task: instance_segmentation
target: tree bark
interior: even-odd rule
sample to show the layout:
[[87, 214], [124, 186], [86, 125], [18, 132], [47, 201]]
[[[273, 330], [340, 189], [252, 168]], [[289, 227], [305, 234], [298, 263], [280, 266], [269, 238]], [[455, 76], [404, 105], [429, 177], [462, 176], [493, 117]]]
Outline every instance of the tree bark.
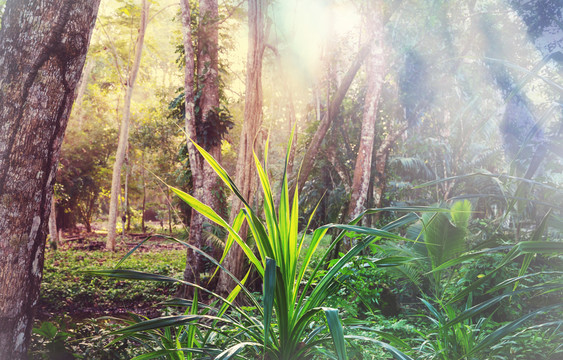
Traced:
[[[219, 17], [217, 0], [200, 0], [199, 5], [200, 16], [198, 30], [197, 67], [198, 88], [201, 92], [199, 103], [202, 122], [207, 122], [219, 106], [219, 88], [218, 65], [218, 23]], [[220, 161], [221, 155], [221, 144], [208, 148], [209, 153], [217, 160]], [[210, 166], [203, 162], [205, 174], [211, 176], [211, 180], [216, 180], [217, 176]], [[211, 188], [204, 190], [209, 192]]]
[[[184, 81], [185, 95], [185, 126], [187, 138], [188, 155], [193, 177], [193, 196], [199, 199], [203, 197], [203, 181], [201, 174], [198, 170], [202, 168], [202, 164], [203, 160], [190, 139], [196, 140], [197, 138], [194, 102], [195, 97], [194, 86], [195, 54], [191, 34], [191, 16], [189, 0], [181, 0], [183, 43], [185, 54], [185, 77]], [[187, 254], [186, 267], [184, 271], [184, 280], [198, 283], [199, 277], [203, 261], [202, 256], [188, 249]], [[190, 224], [190, 232], [189, 243], [197, 247], [202, 246], [202, 232], [204, 217], [196, 211], [192, 209]], [[178, 295], [182, 297], [191, 297], [193, 289], [185, 287], [180, 290]]]
[[80, 77], [97, 12], [99, 0], [7, 1], [0, 31], [0, 359], [18, 360], [27, 358], [27, 352], [42, 273], [44, 250], [56, 171], [62, 140], [74, 99], [75, 89]]
[[146, 28], [148, 21], [148, 15], [150, 4], [149, 0], [142, 0], [141, 17], [135, 51], [135, 55], [126, 86], [126, 92], [124, 100], [123, 116], [121, 124], [118, 146], [116, 153], [116, 158], [113, 169], [108, 222], [108, 237], [106, 245], [107, 250], [115, 251], [116, 243], [116, 230], [118, 207], [118, 201], [120, 193], [120, 181], [121, 171], [125, 158], [129, 135], [131, 100], [137, 75], [139, 70]]
[[[203, 123], [210, 121], [210, 118], [217, 114], [216, 109], [220, 106], [219, 95], [218, 54], [218, 25], [219, 17], [217, 0], [200, 0], [199, 5], [200, 18], [199, 20], [198, 35], [197, 63], [198, 71], [198, 87], [201, 92], [200, 103], [199, 101]], [[201, 200], [223, 216], [226, 216], [226, 211], [221, 211], [220, 180], [213, 169], [204, 161], [202, 161], [202, 169], [199, 169], [203, 177], [203, 197]], [[207, 151], [220, 163], [221, 161], [221, 142], [210, 147]]]
[[[200, 93], [199, 106], [201, 113], [201, 120], [204, 124], [209, 121], [217, 114], [216, 110], [219, 106], [218, 48], [218, 5], [217, 0], [200, 0], [199, 5], [198, 45], [197, 50], [197, 86]], [[198, 151], [193, 147], [188, 147], [188, 153], [193, 150], [194, 154], [190, 154], [190, 160], [192, 156], [199, 159], [196, 163], [190, 162], [190, 167], [194, 181], [194, 195], [201, 201], [217, 211], [222, 215], [220, 209], [220, 186], [219, 179], [214, 170], [201, 157]], [[203, 225], [205, 218], [193, 210], [190, 224], [189, 243], [201, 249], [205, 244], [203, 233]], [[199, 283], [199, 276], [203, 269], [203, 259], [199, 256], [194, 256], [193, 252], [188, 249], [186, 267], [184, 274], [184, 281]], [[189, 51], [192, 55], [188, 61], [187, 57], [186, 43], [184, 44], [186, 55], [186, 77], [193, 76], [194, 63], [193, 55], [194, 51], [190, 33], [189, 39], [191, 48]], [[217, 161], [221, 162], [221, 144], [217, 143], [206, 149]], [[192, 128], [194, 133], [190, 136], [192, 140], [197, 141], [197, 130], [194, 112]], [[193, 90], [190, 97], [186, 91], [186, 102], [195, 102]], [[185, 22], [186, 31], [190, 31], [190, 22]], [[189, 16], [189, 4], [185, 3], [188, 12], [183, 16]], [[191, 296], [191, 291], [184, 291], [184, 295]], [[193, 79], [189, 80], [193, 89]], [[189, 67], [191, 73], [187, 72]], [[204, 148], [204, 144], [199, 144]]]
[[[266, 4], [264, 0], [248, 0], [249, 43], [247, 55], [246, 74], [246, 85], [244, 121], [239, 146], [236, 175], [235, 180], [243, 197], [250, 205], [253, 199], [255, 184], [255, 169], [253, 155], [253, 150], [262, 121], [262, 61], [265, 48], [265, 24]], [[235, 243], [225, 258], [224, 267], [241, 280], [244, 273], [244, 268], [246, 263], [242, 249]], [[227, 293], [233, 288], [234, 283], [225, 273], [221, 272], [217, 287], [218, 293]], [[230, 216], [230, 224], [243, 207], [242, 202], [234, 196]], [[246, 239], [248, 227], [245, 223], [239, 233], [242, 239]]]

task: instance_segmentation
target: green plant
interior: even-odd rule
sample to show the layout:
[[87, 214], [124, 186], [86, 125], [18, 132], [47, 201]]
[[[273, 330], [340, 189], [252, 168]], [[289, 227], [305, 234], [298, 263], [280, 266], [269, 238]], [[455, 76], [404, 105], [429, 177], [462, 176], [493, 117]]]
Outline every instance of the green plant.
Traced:
[[60, 325], [58, 326], [51, 322], [46, 321], [41, 323], [39, 327], [34, 327], [32, 331], [35, 337], [34, 340], [34, 347], [42, 349], [40, 351], [31, 349], [31, 354], [35, 356], [39, 356], [43, 359], [62, 358], [60, 357], [72, 355], [66, 343], [68, 339], [73, 336], [70, 332], [62, 330]]
[[[354, 259], [341, 270], [343, 277], [343, 281], [338, 292], [328, 298], [328, 303], [333, 307], [341, 309], [345, 316], [356, 318], [365, 319], [371, 317], [375, 317], [380, 313], [386, 316], [397, 316], [400, 310], [398, 302], [394, 292], [399, 289], [391, 289], [390, 286], [392, 279], [385, 270], [376, 264], [379, 259], [371, 256], [361, 255]], [[337, 262], [338, 258], [329, 262], [329, 267]], [[320, 275], [323, 271], [319, 271]]]
[[[532, 256], [539, 254], [553, 254], [560, 255], [563, 251], [563, 245], [558, 242], [540, 240], [546, 228], [550, 214], [549, 212], [534, 232], [531, 241], [525, 241], [514, 245], [465, 253], [449, 260], [434, 268], [432, 272], [441, 271], [458, 265], [477, 261], [492, 253], [506, 252], [494, 267], [485, 274], [481, 274], [473, 281], [469, 283], [464, 282], [458, 283], [462, 289], [452, 293], [445, 299], [430, 296], [421, 300], [428, 310], [427, 317], [434, 326], [434, 331], [422, 335], [422, 344], [419, 349], [422, 353], [438, 359], [448, 360], [453, 359], [480, 359], [500, 352], [508, 342], [515, 342], [519, 336], [529, 335], [527, 330], [555, 328], [554, 333], [563, 324], [560, 320], [552, 321], [549, 317], [545, 317], [538, 323], [514, 335], [513, 334], [527, 322], [540, 315], [547, 314], [557, 317], [563, 304], [559, 301], [539, 307], [528, 306], [529, 311], [522, 316], [522, 303], [519, 303], [520, 314], [502, 324], [493, 323], [492, 318], [495, 311], [527, 296], [533, 299], [545, 294], [562, 292], [563, 286], [561, 279], [562, 272], [552, 272], [547, 280], [544, 273], [527, 273]], [[515, 276], [493, 284], [490, 283], [500, 271], [518, 259], [521, 259], [521, 267]], [[472, 304], [473, 294], [478, 290], [478, 294], [485, 294], [485, 300], [475, 305]], [[457, 305], [462, 301], [466, 302], [464, 306]], [[490, 284], [485, 290], [481, 288], [486, 284]]]
[[[196, 346], [157, 350], [152, 355], [196, 351], [209, 353], [217, 359], [233, 358], [240, 352], [269, 359], [308, 359], [320, 354], [340, 359], [347, 359], [344, 333], [337, 309], [323, 307], [328, 296], [335, 293], [346, 275], [342, 269], [373, 241], [384, 238], [409, 241], [389, 231], [405, 224], [405, 221], [396, 221], [381, 229], [364, 228], [356, 225], [361, 217], [346, 225], [326, 225], [314, 230], [309, 243], [305, 244], [306, 229], [300, 233], [298, 227], [299, 220], [298, 193], [294, 195], [292, 204], [289, 197], [287, 173], [284, 171], [279, 207], [276, 212], [269, 179], [265, 169], [267, 165], [267, 148], [263, 166], [255, 155], [255, 162], [264, 195], [264, 222], [240, 194], [239, 190], [225, 171], [205, 150], [194, 143], [200, 152], [225, 183], [246, 206], [236, 217], [232, 226], [228, 224], [210, 208], [180, 189], [171, 188], [179, 197], [210, 220], [227, 230], [229, 235], [225, 245], [224, 256], [235, 241], [242, 248], [248, 259], [263, 279], [263, 290], [262, 303], [258, 303], [244, 286], [246, 278], [240, 281], [232, 277], [238, 285], [227, 298], [223, 298], [201, 286], [167, 277], [125, 270], [96, 271], [95, 274], [132, 279], [166, 281], [183, 283], [213, 296], [221, 301], [221, 305], [205, 313], [177, 315], [143, 321], [122, 329], [119, 333], [133, 336], [139, 332], [172, 326], [182, 326], [196, 321], [207, 333], [204, 338], [209, 339], [212, 333], [220, 334], [225, 339], [223, 351], [218, 353], [217, 346], [209, 346], [207, 340], [195, 344], [193, 335], [187, 338]], [[335, 246], [349, 231], [364, 235], [352, 249], [345, 254], [327, 271], [319, 277], [322, 266]], [[317, 266], [311, 267], [311, 259], [323, 237], [330, 228], [340, 229], [340, 233], [326, 250]], [[258, 255], [239, 237], [238, 231], [245, 219], [250, 229], [258, 250]], [[234, 299], [241, 292], [246, 295], [254, 311], [250, 316], [244, 308], [233, 303]], [[388, 344], [373, 339], [361, 338], [377, 343], [401, 359], [409, 358]], [[373, 259], [374, 266], [395, 265], [405, 259]], [[203, 252], [187, 244], [180, 242], [209, 259], [213, 263], [222, 268], [219, 263]], [[327, 355], [327, 350], [320, 345], [332, 342], [333, 354]], [[193, 305], [192, 301], [178, 300], [176, 304]], [[223, 330], [219, 325], [227, 326], [228, 331]], [[286, 167], [289, 154], [289, 149], [286, 156]]]
[[30, 359], [43, 359], [47, 360], [60, 359], [81, 359], [96, 360], [127, 359], [132, 357], [136, 348], [129, 345], [127, 338], [123, 341], [112, 336], [108, 336], [111, 330], [116, 328], [116, 324], [108, 321], [80, 320], [73, 319], [68, 316], [54, 318], [50, 321], [36, 321], [36, 325], [33, 329], [30, 349], [28, 354]]
[[[406, 279], [417, 288], [420, 293], [441, 298], [451, 282], [454, 271], [450, 269], [446, 270], [441, 268], [441, 265], [455, 258], [466, 251], [467, 243], [468, 226], [471, 213], [471, 203], [467, 200], [455, 202], [450, 209], [444, 208], [434, 212], [430, 210], [424, 212], [419, 221], [409, 227], [406, 236], [414, 241], [403, 245], [388, 244], [381, 247], [382, 251], [391, 255], [407, 257], [411, 260], [389, 272], [396, 277]], [[448, 275], [448, 281], [442, 281], [444, 275]]]

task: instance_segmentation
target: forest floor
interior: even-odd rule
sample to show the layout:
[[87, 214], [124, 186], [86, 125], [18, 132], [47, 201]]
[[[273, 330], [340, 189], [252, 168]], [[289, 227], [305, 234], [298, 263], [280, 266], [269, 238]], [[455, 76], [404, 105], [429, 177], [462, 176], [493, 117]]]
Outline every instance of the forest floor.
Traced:
[[105, 250], [105, 233], [95, 226], [92, 232], [88, 233], [79, 229], [72, 232], [64, 232], [61, 244], [55, 249], [47, 245], [39, 305], [36, 316], [40, 321], [65, 316], [77, 320], [102, 316], [121, 316], [131, 312], [152, 317], [160, 312], [158, 303], [174, 295], [176, 288], [175, 284], [143, 281], [118, 280], [91, 275], [86, 271], [113, 269], [122, 257], [149, 236], [153, 236], [137, 249], [119, 268], [162, 274], [180, 279], [185, 266], [185, 249], [182, 245], [166, 239], [167, 235], [161, 236], [155, 233], [131, 233], [118, 237], [116, 252]]

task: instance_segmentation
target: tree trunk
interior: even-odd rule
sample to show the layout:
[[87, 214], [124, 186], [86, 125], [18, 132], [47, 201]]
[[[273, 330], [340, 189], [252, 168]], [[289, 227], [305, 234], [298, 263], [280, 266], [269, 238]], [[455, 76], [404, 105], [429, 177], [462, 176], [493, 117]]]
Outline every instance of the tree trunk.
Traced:
[[[183, 43], [185, 54], [185, 82], [184, 86], [185, 90], [185, 124], [187, 139], [188, 154], [193, 176], [193, 187], [194, 191], [193, 196], [201, 200], [203, 193], [203, 186], [202, 177], [198, 170], [201, 169], [203, 160], [190, 139], [197, 140], [194, 104], [194, 73], [195, 65], [194, 60], [195, 56], [191, 34], [191, 16], [189, 0], [181, 0]], [[188, 249], [187, 254], [186, 267], [184, 273], [184, 281], [195, 282], [199, 281], [199, 275], [203, 262], [202, 256]], [[190, 234], [189, 243], [199, 248], [202, 243], [202, 236], [203, 216], [192, 209], [190, 224]], [[193, 289], [185, 287], [180, 290], [178, 296], [185, 297], [191, 297]]]
[[141, 221], [141, 225], [142, 233], [145, 233], [146, 229], [145, 222], [146, 198], [146, 187], [145, 166], [145, 154], [143, 151], [142, 155], [142, 159], [141, 174], [143, 187], [142, 194], [143, 192], [142, 199], [142, 206]]
[[56, 171], [62, 140], [74, 99], [75, 89], [80, 77], [99, 4], [98, 0], [79, 0], [57, 1], [22, 0], [7, 2], [0, 31], [0, 252], [0, 359], [18, 360], [27, 358], [27, 353], [42, 274], [44, 250]]
[[[377, 208], [383, 207], [383, 197], [386, 187], [386, 176], [385, 171], [391, 150], [396, 141], [407, 129], [409, 125], [404, 125], [397, 130], [387, 135], [381, 144], [377, 149], [375, 153], [375, 173], [372, 182], [374, 203]], [[382, 212], [376, 212], [374, 220], [377, 221], [380, 217]]]
[[[359, 70], [365, 58], [370, 51], [371, 43], [370, 41], [361, 48], [344, 77], [340, 85], [329, 104], [328, 111], [323, 114], [319, 125], [306, 151], [301, 165], [299, 177], [297, 180], [297, 187], [299, 193], [301, 191], [311, 172], [317, 155], [323, 140], [334, 119], [337, 117], [340, 106], [356, 74]], [[291, 191], [289, 196], [293, 197], [293, 191]]]
[[125, 173], [124, 196], [124, 202], [122, 211], [125, 216], [126, 224], [123, 224], [122, 228], [123, 230], [123, 234], [125, 234], [125, 230], [130, 231], [130, 217], [129, 194], [129, 180], [131, 172], [131, 167], [128, 154], [126, 154], [125, 163]]
[[171, 189], [167, 188], [167, 192], [166, 197], [167, 195], [168, 214], [168, 231], [171, 236], [172, 233], [172, 210], [171, 201], [170, 190]]
[[[242, 195], [248, 203], [252, 203], [255, 184], [255, 174], [253, 154], [254, 145], [262, 122], [262, 61], [265, 48], [265, 23], [266, 5], [264, 0], [248, 0], [248, 6], [249, 42], [246, 69], [246, 85], [244, 121], [239, 146], [239, 150], [237, 162], [236, 183]], [[224, 267], [241, 280], [244, 273], [244, 267], [246, 263], [242, 249], [235, 243], [225, 258]], [[221, 272], [216, 290], [224, 294], [232, 290], [234, 283], [225, 273]], [[234, 196], [230, 216], [231, 224], [243, 206], [242, 202]], [[240, 235], [243, 241], [246, 237], [248, 228], [246, 224], [241, 228]]]
[[126, 86], [126, 94], [124, 100], [123, 116], [121, 126], [116, 158], [113, 169], [110, 202], [110, 207], [108, 219], [108, 237], [106, 245], [107, 250], [115, 251], [116, 243], [116, 229], [118, 206], [118, 200], [120, 193], [120, 183], [121, 169], [123, 165], [129, 137], [130, 117], [130, 109], [132, 96], [137, 75], [139, 70], [146, 28], [148, 21], [148, 15], [150, 4], [149, 0], [142, 0], [141, 19], [135, 51], [135, 55], [129, 76]]
[[[218, 25], [219, 17], [217, 0], [200, 0], [199, 5], [200, 17], [198, 31], [197, 68], [198, 77], [198, 88], [201, 93], [199, 104], [201, 110], [202, 122], [208, 122], [217, 112], [216, 110], [219, 106], [218, 48]], [[197, 169], [201, 174], [203, 182], [203, 196], [202, 201], [213, 208], [215, 211], [219, 211], [220, 200], [219, 191], [219, 179], [214, 170], [204, 161], [202, 161], [202, 169]], [[210, 147], [207, 151], [219, 162], [221, 162], [221, 144], [219, 143]]]
[[[210, 121], [217, 114], [216, 110], [219, 106], [218, 50], [218, 5], [217, 0], [201, 0], [198, 5], [200, 13], [198, 31], [197, 66], [198, 91], [200, 91], [199, 106], [201, 113], [201, 119], [203, 123]], [[215, 172], [201, 157], [195, 148], [188, 146], [188, 151], [194, 151], [193, 157], [199, 158], [197, 163], [190, 162], [191, 173], [194, 178], [194, 194], [198, 199], [223, 215], [220, 210], [220, 188], [219, 179]], [[199, 276], [203, 269], [203, 259], [199, 256], [194, 257], [192, 251], [188, 249], [186, 266], [184, 277], [184, 281], [199, 283]], [[201, 215], [193, 212], [190, 226], [189, 243], [201, 249], [206, 244], [203, 235], [203, 224], [205, 220]], [[211, 145], [206, 149], [217, 161], [221, 162], [221, 143]], [[197, 138], [194, 113], [194, 121], [193, 125], [194, 135], [189, 136], [196, 142]], [[194, 102], [193, 93], [190, 97], [186, 91], [186, 102]], [[186, 23], [186, 32], [190, 30], [190, 24]], [[194, 51], [190, 35], [191, 54]], [[193, 78], [193, 63], [189, 67]], [[185, 292], [190, 297], [191, 291]], [[190, 80], [193, 88], [194, 80]], [[199, 145], [205, 148], [204, 144]], [[189, 60], [193, 62], [193, 57]]]
[[383, 23], [381, 13], [382, 9], [374, 9], [371, 24], [370, 22], [373, 43], [366, 64], [366, 75], [367, 89], [364, 106], [360, 143], [355, 165], [354, 172], [351, 197], [347, 213], [348, 220], [351, 220], [358, 216], [364, 209], [368, 193], [371, 170], [373, 150], [375, 138], [375, 127], [378, 111], [378, 105], [385, 74], [386, 64], [384, 38]]
[[60, 243], [57, 230], [56, 219], [56, 215], [55, 200], [54, 195], [53, 195], [51, 203], [51, 211], [49, 217], [48, 224], [50, 239], [52, 244], [54, 244], [55, 248], [59, 246], [61, 244]]
[[78, 86], [78, 90], [76, 92], [76, 99], [74, 104], [75, 112], [77, 115], [78, 125], [78, 129], [82, 130], [83, 125], [84, 111], [82, 104], [84, 97], [85, 92], [88, 84], [88, 80], [93, 69], [94, 65], [94, 60], [88, 60], [85, 65], [82, 74], [81, 79]]

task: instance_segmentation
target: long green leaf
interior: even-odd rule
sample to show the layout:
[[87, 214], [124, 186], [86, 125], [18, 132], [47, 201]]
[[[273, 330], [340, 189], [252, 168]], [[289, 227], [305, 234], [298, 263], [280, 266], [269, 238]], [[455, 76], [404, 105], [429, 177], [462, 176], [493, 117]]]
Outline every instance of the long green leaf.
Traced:
[[329, 329], [336, 349], [336, 353], [339, 360], [347, 360], [347, 355], [344, 337], [343, 329], [339, 317], [338, 310], [329, 308], [323, 308]]
[[226, 360], [230, 359], [241, 351], [246, 347], [251, 346], [261, 346], [261, 344], [253, 342], [244, 342], [237, 344], [225, 350], [218, 355], [213, 359], [218, 360]]
[[223, 181], [233, 192], [241, 201], [241, 202], [247, 206], [249, 205], [241, 194], [238, 188], [228, 174], [212, 156], [205, 150], [194, 141], [195, 140], [190, 139], [196, 148], [208, 163], [214, 170], [217, 174]]
[[199, 320], [219, 320], [225, 323], [228, 323], [237, 327], [242, 327], [235, 322], [219, 317], [207, 315], [177, 315], [175, 316], [166, 316], [148, 320], [134, 324], [124, 328], [113, 331], [109, 334], [132, 333], [143, 331], [187, 324]]
[[123, 256], [120, 260], [114, 267], [115, 268], [119, 268], [124, 261], [128, 258], [129, 258], [132, 253], [133, 253], [147, 241], [151, 239], [152, 238], [152, 234], [151, 236], [149, 236], [143, 240], [129, 251], [126, 255]]
[[226, 299], [227, 301], [223, 303], [220, 309], [219, 308], [218, 316], [220, 317], [224, 316], [224, 315], [236, 298], [242, 289], [245, 289], [244, 286], [251, 272], [251, 270], [249, 270], [245, 276], [234, 288], [228, 295]]
[[[547, 228], [547, 224], [552, 210], [550, 209], [543, 218], [539, 226], [535, 229], [532, 237], [531, 242], [539, 242]], [[518, 276], [523, 276], [526, 272], [533, 258], [534, 254], [533, 253], [529, 253], [525, 255], [523, 260], [522, 265], [519, 271]], [[514, 285], [513, 290], [516, 290], [519, 284], [518, 280]]]
[[130, 360], [144, 360], [162, 358], [162, 356], [173, 355], [184, 352], [192, 353], [207, 354], [213, 351], [217, 352], [217, 349], [207, 349], [193, 348], [185, 347], [187, 348], [165, 349], [159, 350], [140, 355], [133, 358]]
[[[264, 276], [263, 292], [264, 314], [264, 346], [266, 349], [268, 345], [270, 325], [272, 317], [275, 294], [276, 276], [276, 263], [274, 259], [267, 258]], [[281, 314], [278, 316], [282, 316]]]
[[453, 303], [463, 299], [466, 299], [468, 295], [487, 281], [498, 271], [521, 254], [517, 245], [512, 248], [505, 256], [499, 264], [490, 272], [484, 276], [474, 281], [470, 285], [454, 295], [451, 299], [448, 300], [448, 303]]
[[442, 326], [446, 329], [454, 325], [463, 321], [474, 317], [481, 313], [485, 310], [496, 304], [497, 304], [505, 298], [525, 293], [537, 291], [556, 290], [563, 289], [563, 284], [547, 284], [543, 285], [539, 285], [526, 288], [506, 293], [483, 302], [463, 311], [453, 319], [452, 319]]
[[541, 313], [547, 312], [556, 308], [563, 306], [563, 304], [557, 304], [550, 306], [541, 308], [530, 313], [522, 317], [507, 324], [496, 330], [487, 336], [472, 349], [472, 351], [467, 354], [468, 357], [484, 349], [488, 348], [499, 340], [505, 337], [513, 332], [523, 325], [523, 323]]
[[480, 176], [495, 178], [497, 178], [501, 180], [506, 179], [515, 180], [546, 188], [552, 190], [559, 192], [563, 192], [563, 189], [561, 189], [548, 185], [544, 183], [524, 178], [503, 174], [493, 174], [481, 172], [476, 172], [476, 173], [454, 176], [436, 180], [424, 183], [417, 186], [413, 187], [413, 189], [418, 189], [430, 186], [433, 186], [440, 183], [455, 180], [463, 179]]
[[260, 274], [263, 274], [264, 269], [260, 261], [256, 257], [252, 251], [228, 223], [224, 220], [214, 211], [208, 206], [202, 203], [192, 196], [180, 190], [173, 187], [169, 188], [175, 193], [185, 202], [205, 217], [226, 229], [232, 235], [235, 240], [243, 250], [245, 254], [253, 265], [255, 265]]
[[517, 282], [521, 280], [529, 278], [538, 276], [551, 275], [559, 275], [559, 276], [563, 275], [563, 271], [544, 271], [546, 272], [541, 272], [528, 274], [507, 279], [501, 282], [493, 287], [489, 289], [488, 289], [486, 293], [493, 293], [499, 290]]
[[[85, 271], [85, 273], [95, 275], [112, 277], [124, 279], [135, 280], [158, 281], [177, 283], [193, 287], [206, 293], [219, 300], [223, 303], [229, 304], [229, 306], [233, 306], [233, 303], [217, 294], [197, 284], [177, 279], [162, 275], [148, 273], [132, 270], [115, 269], [113, 270], [99, 270]], [[248, 316], [245, 311], [236, 307], [232, 307], [244, 317], [252, 322], [254, 320]], [[258, 311], [261, 311], [261, 307], [256, 303]], [[249, 291], [246, 288], [242, 287], [245, 291]], [[250, 297], [251, 301], [255, 301], [252, 297]], [[237, 284], [241, 284], [240, 283], [237, 279]]]
[[354, 225], [340, 224], [328, 224], [323, 226], [319, 227], [319, 229], [329, 229], [334, 228], [355, 233], [357, 234], [373, 236], [390, 239], [404, 241], [408, 242], [412, 242], [412, 240], [390, 232], [384, 230]]
[[530, 253], [543, 254], [563, 254], [563, 242], [544, 241], [546, 242], [532, 241], [524, 241], [519, 243], [518, 243], [517, 247], [520, 252], [524, 254]]
[[183, 241], [176, 239], [172, 237], [164, 237], [167, 239], [178, 243], [190, 249], [196, 253], [206, 258], [209, 262], [218, 267], [229, 277], [230, 277], [235, 284], [240, 286], [242, 291], [246, 294], [247, 297], [253, 304], [256, 307], [261, 311], [259, 304], [254, 298], [248, 289], [227, 269], [217, 262], [217, 260], [205, 252], [194, 246]]

